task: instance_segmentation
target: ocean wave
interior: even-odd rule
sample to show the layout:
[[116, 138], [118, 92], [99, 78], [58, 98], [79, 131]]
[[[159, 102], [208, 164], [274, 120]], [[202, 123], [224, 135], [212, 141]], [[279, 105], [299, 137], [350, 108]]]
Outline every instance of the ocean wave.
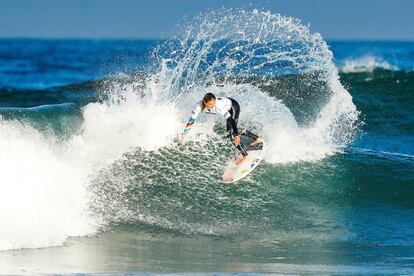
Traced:
[[[205, 192], [210, 185], [218, 182], [225, 162], [232, 154], [233, 149], [225, 146], [223, 121], [201, 116], [188, 138], [187, 147], [180, 147], [176, 141], [195, 103], [207, 92], [233, 97], [241, 103], [240, 125], [244, 126], [253, 121], [265, 126], [262, 134], [267, 146], [265, 159], [268, 164], [293, 164], [318, 161], [343, 150], [352, 140], [358, 127], [359, 114], [348, 91], [339, 82], [338, 71], [332, 61], [332, 53], [320, 35], [314, 34], [297, 19], [263, 11], [222, 10], [199, 16], [182, 30], [182, 34], [164, 43], [154, 51], [154, 61], [158, 68], [143, 79], [106, 80], [97, 89], [96, 101], [84, 103], [80, 111], [81, 123], [75, 131], [63, 139], [47, 132], [43, 133], [23, 122], [2, 118], [0, 127], [0, 152], [0, 163], [7, 173], [0, 174], [0, 204], [2, 212], [0, 216], [0, 250], [61, 245], [68, 236], [92, 234], [113, 223], [141, 222], [186, 233], [223, 234], [277, 224], [282, 220], [285, 228], [306, 224], [310, 214], [301, 212], [302, 204], [291, 204], [289, 209], [297, 209], [297, 215], [283, 211], [276, 217], [249, 216], [267, 204], [267, 189], [260, 190], [258, 182], [271, 189], [272, 170], [268, 171], [270, 178], [260, 177], [260, 169], [255, 177], [245, 180], [253, 191], [231, 194], [231, 187], [212, 188], [211, 192]], [[275, 77], [283, 77], [282, 82], [274, 81], [271, 91], [264, 90], [263, 82], [236, 82], [235, 78], [261, 78], [264, 82]], [[288, 193], [294, 178], [285, 183], [284, 193]], [[272, 202], [280, 212], [286, 208], [285, 204]], [[72, 89], [88, 91], [87, 85], [80, 85]], [[318, 216], [330, 216], [318, 209]]]

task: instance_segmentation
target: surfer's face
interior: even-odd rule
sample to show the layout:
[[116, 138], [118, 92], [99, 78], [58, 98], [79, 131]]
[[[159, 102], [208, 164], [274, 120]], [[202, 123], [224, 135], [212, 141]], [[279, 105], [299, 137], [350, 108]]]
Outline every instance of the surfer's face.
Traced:
[[215, 104], [216, 100], [214, 99], [209, 100], [211, 101], [205, 102], [205, 106], [209, 109], [213, 109], [215, 106]]

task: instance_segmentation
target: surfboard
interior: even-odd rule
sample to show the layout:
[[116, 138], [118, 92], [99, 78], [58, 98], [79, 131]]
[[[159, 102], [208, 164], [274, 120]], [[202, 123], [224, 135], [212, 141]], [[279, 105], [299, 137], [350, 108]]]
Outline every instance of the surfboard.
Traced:
[[261, 138], [263, 142], [254, 145], [250, 144], [247, 150], [248, 155], [243, 159], [240, 153], [233, 157], [229, 163], [223, 174], [222, 179], [223, 183], [233, 183], [245, 177], [251, 173], [257, 166], [261, 161], [263, 157], [264, 149], [264, 140]]

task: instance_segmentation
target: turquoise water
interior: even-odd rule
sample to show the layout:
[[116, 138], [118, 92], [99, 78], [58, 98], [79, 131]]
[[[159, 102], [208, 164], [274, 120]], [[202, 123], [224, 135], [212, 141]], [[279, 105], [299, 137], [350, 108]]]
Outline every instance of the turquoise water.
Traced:
[[[325, 41], [317, 34], [313, 34], [298, 21], [290, 21], [279, 15], [257, 12], [219, 11], [195, 20], [214, 23], [183, 26], [183, 33], [167, 41], [60, 40], [4, 39], [0, 44], [0, 274], [42, 273], [235, 272], [260, 272], [332, 274], [412, 274], [414, 261], [413, 210], [414, 160], [413, 136], [414, 42]], [[202, 116], [194, 127], [185, 146], [179, 146], [176, 141], [194, 104], [207, 91], [233, 97], [241, 103], [241, 124], [249, 126], [251, 120], [265, 125], [261, 133], [268, 143], [265, 161], [250, 176], [234, 185], [223, 185], [220, 181], [221, 175], [234, 150], [225, 144], [224, 123], [221, 118]]]

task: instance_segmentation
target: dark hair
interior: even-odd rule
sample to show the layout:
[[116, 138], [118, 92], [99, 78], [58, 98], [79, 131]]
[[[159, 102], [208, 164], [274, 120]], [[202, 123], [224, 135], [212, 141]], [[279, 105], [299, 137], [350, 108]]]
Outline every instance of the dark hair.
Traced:
[[203, 100], [201, 106], [201, 111], [203, 112], [205, 108], [205, 103], [206, 103], [213, 99], [215, 100], [216, 98], [214, 94], [212, 93], [208, 93], [204, 95]]

